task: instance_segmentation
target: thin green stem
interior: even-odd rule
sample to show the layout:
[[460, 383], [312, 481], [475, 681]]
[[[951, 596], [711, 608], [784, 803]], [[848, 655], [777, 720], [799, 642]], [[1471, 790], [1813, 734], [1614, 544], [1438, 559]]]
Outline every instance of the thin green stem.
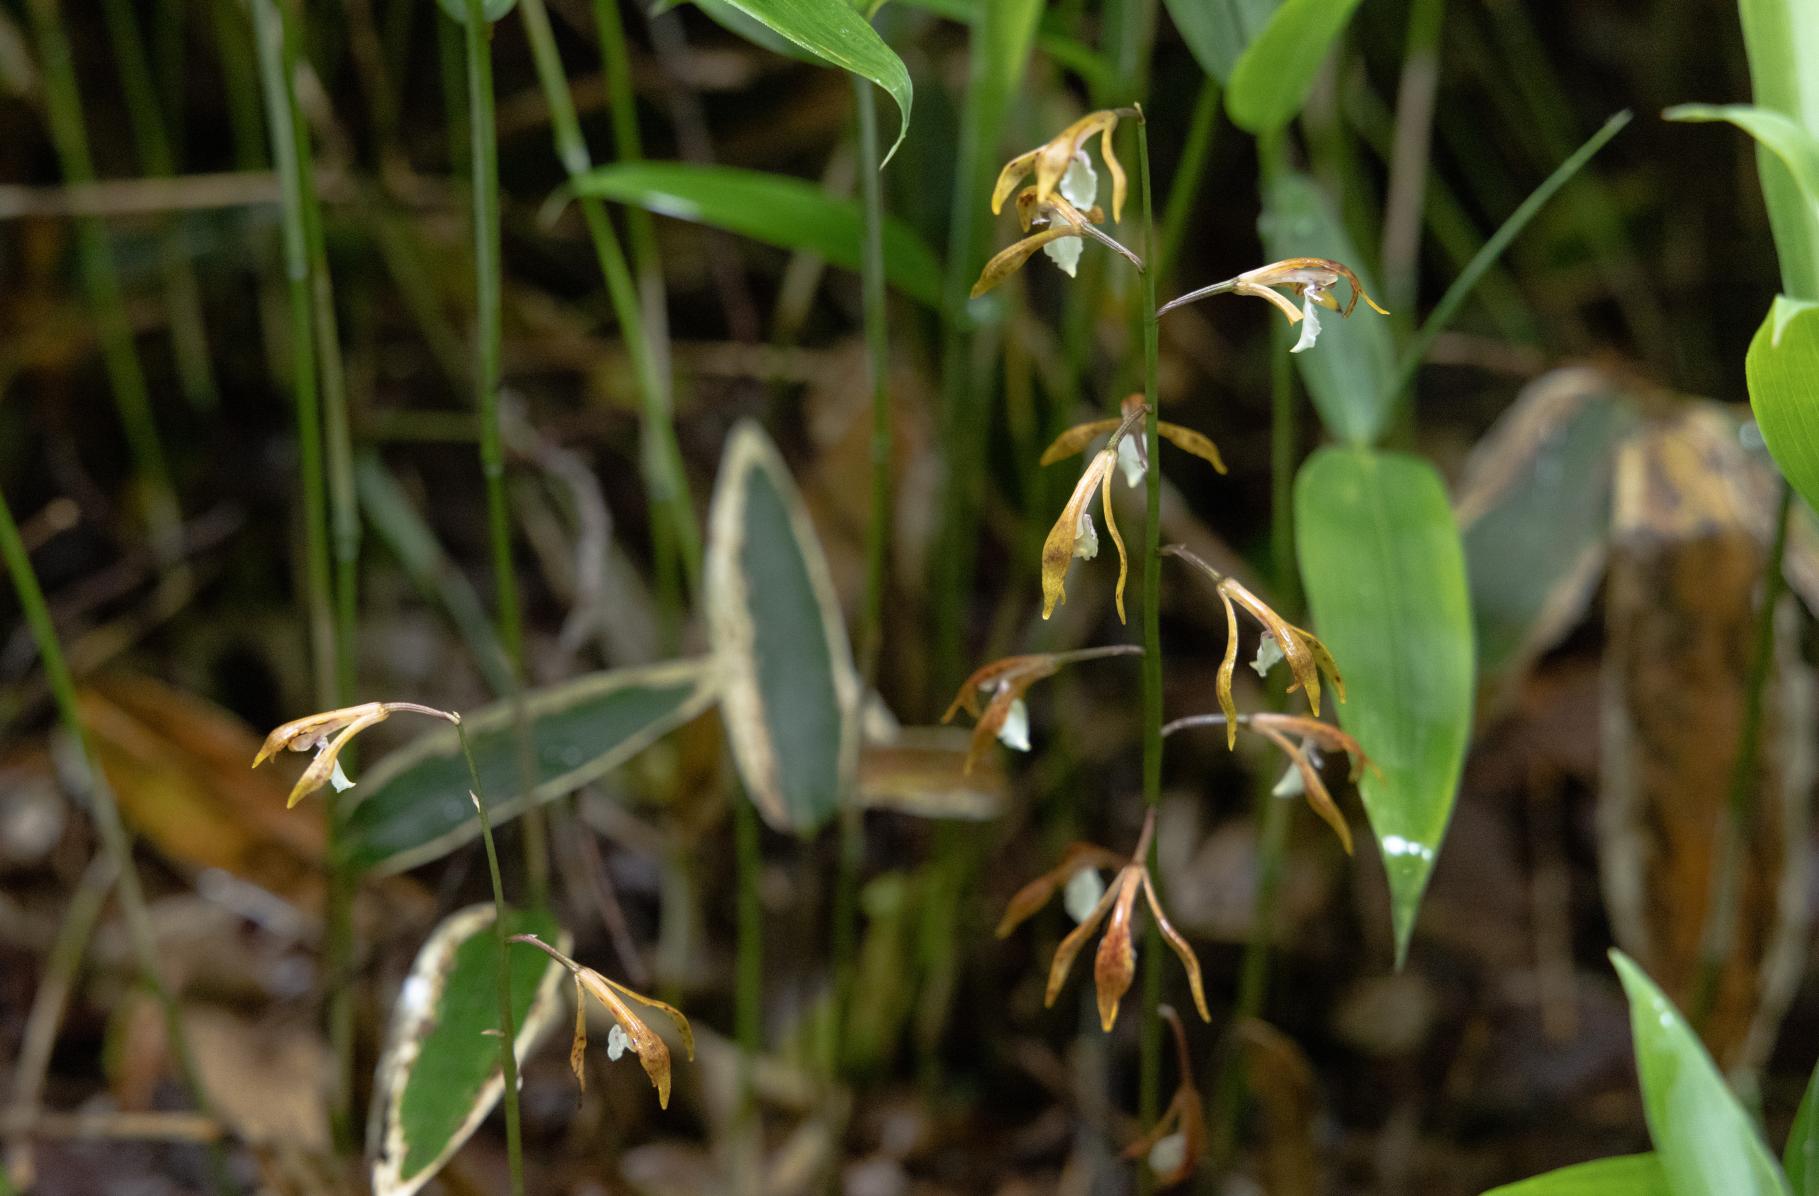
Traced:
[[1776, 612], [1785, 585], [1784, 565], [1792, 506], [1792, 489], [1784, 479], [1779, 490], [1773, 537], [1763, 573], [1761, 602], [1746, 682], [1743, 713], [1729, 787], [1726, 820], [1702, 932], [1697, 976], [1689, 1011], [1694, 1027], [1703, 1027], [1715, 1007], [1721, 975], [1735, 939], [1741, 876], [1756, 825], [1761, 751], [1769, 687], [1774, 669]]
[[[1157, 276], [1153, 266], [1141, 273], [1141, 286], [1145, 400], [1149, 408], [1144, 422], [1147, 457], [1142, 606], [1144, 648], [1143, 671], [1143, 788], [1146, 805], [1154, 812], [1161, 800], [1163, 687], [1160, 630], [1160, 520], [1161, 486], [1159, 427]], [[1145, 935], [1146, 958], [1140, 1066], [1140, 1119], [1146, 1127], [1153, 1124], [1160, 1110], [1161, 1021], [1160, 1016], [1160, 938], [1153, 918]], [[1143, 218], [1144, 256], [1153, 263], [1158, 244], [1153, 216], [1152, 181], [1146, 119], [1140, 107], [1135, 122], [1138, 140], [1139, 186]], [[1151, 1191], [1155, 1178], [1147, 1166], [1138, 1167], [1139, 1192]], [[1149, 865], [1155, 873], [1155, 847], [1151, 840]]]
[[[175, 560], [180, 549], [181, 517], [171, 475], [152, 412], [149, 388], [136, 348], [107, 231], [98, 216], [75, 218], [78, 261], [95, 318], [105, 372], [134, 463], [148, 490], [148, 520], [155, 549], [162, 560]], [[65, 182], [75, 185], [94, 183], [95, 177], [69, 41], [60, 23], [60, 0], [30, 0], [26, 5], [36, 39], [50, 134]]]
[[1222, 90], [1218, 81], [1209, 75], [1204, 80], [1196, 100], [1182, 154], [1165, 204], [1159, 250], [1148, 266], [1161, 281], [1169, 277], [1185, 238], [1188, 220], [1192, 212], [1218, 123]]
[[[464, 34], [470, 142], [469, 156], [474, 232], [477, 323], [476, 338], [475, 399], [480, 425], [480, 457], [487, 499], [488, 525], [495, 585], [496, 622], [509, 660], [513, 684], [510, 696], [517, 733], [519, 764], [526, 793], [535, 770], [529, 716], [523, 693], [525, 670], [523, 622], [513, 558], [510, 510], [505, 487], [505, 465], [499, 399], [502, 369], [502, 262], [496, 132], [490, 25], [485, 21], [482, 0], [466, 0]], [[544, 904], [549, 872], [546, 822], [540, 806], [526, 808], [521, 830], [532, 905]]]
[[[159, 971], [159, 949], [141, 885], [132, 861], [132, 845], [111, 788], [94, 755], [79, 706], [74, 682], [61, 648], [45, 598], [9, 505], [0, 493], [0, 551], [39, 655], [60, 719], [75, 744], [86, 775], [86, 796], [105, 854], [112, 860], [116, 873], [115, 888], [142, 976], [163, 1014], [168, 1041], [182, 1081], [196, 1109], [206, 1117], [219, 1118], [202, 1084], [178, 1002]], [[218, 1191], [228, 1191], [224, 1153], [218, 1145], [210, 1149], [211, 1185]]]
[[[621, 7], [617, 0], [594, 0], [594, 12], [617, 157], [620, 162], [642, 161], [644, 156], [635, 103], [630, 60]], [[664, 325], [664, 286], [657, 249], [654, 222], [643, 208], [628, 207], [625, 216], [632, 261], [646, 302], [646, 315], [653, 348], [661, 358], [666, 358], [667, 331]], [[667, 377], [669, 368], [665, 362], [660, 373]]]
[[517, 1065], [515, 1055], [516, 1031], [510, 982], [508, 912], [494, 838], [476, 763], [463, 722], [456, 716], [454, 722], [472, 785], [470, 795], [480, 823], [495, 905], [494, 931], [497, 947], [497, 981], [500, 1033], [499, 1043], [503, 1106], [506, 1120], [508, 1160], [512, 1196], [524, 1196], [525, 1189], [518, 1088]]

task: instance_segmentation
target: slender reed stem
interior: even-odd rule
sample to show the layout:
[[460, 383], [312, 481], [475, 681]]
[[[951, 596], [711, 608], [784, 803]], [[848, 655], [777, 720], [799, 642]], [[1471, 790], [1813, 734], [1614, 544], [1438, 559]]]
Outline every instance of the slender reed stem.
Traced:
[[516, 1032], [511, 989], [507, 911], [496, 847], [478, 770], [464, 726], [458, 715], [453, 720], [473, 787], [470, 793], [481, 827], [495, 904], [494, 932], [497, 945], [497, 985], [501, 1035], [499, 1040], [503, 1106], [506, 1120], [508, 1159], [512, 1196], [524, 1196], [525, 1189], [518, 1089], [517, 1065], [515, 1056]]
[[[1152, 268], [1141, 273], [1142, 328], [1144, 355], [1144, 387], [1148, 411], [1144, 421], [1147, 456], [1142, 608], [1144, 647], [1143, 670], [1143, 786], [1145, 801], [1153, 817], [1161, 798], [1163, 687], [1160, 635], [1160, 509], [1161, 491], [1158, 372], [1159, 342], [1156, 271]], [[1153, 1124], [1160, 1110], [1161, 1021], [1160, 1016], [1160, 935], [1152, 918], [1146, 932], [1139, 1107], [1143, 1125]], [[1145, 258], [1153, 261], [1157, 246], [1146, 117], [1139, 106], [1136, 119]], [[1154, 1176], [1146, 1166], [1138, 1167], [1138, 1191], [1146, 1193], [1153, 1189]], [[1157, 871], [1153, 839], [1149, 847], [1151, 875]]]
[[[482, 0], [466, 0], [464, 34], [470, 142], [469, 156], [474, 228], [476, 305], [477, 311], [475, 389], [480, 428], [480, 457], [487, 498], [488, 526], [495, 584], [496, 619], [512, 672], [511, 704], [517, 732], [519, 764], [525, 792], [529, 791], [534, 770], [529, 716], [523, 693], [525, 670], [523, 622], [513, 560], [510, 511], [505, 488], [505, 466], [499, 401], [502, 367], [502, 278], [497, 151], [490, 27], [484, 17]], [[533, 906], [545, 903], [549, 871], [546, 823], [541, 807], [533, 803], [524, 811], [522, 827], [526, 869]]]
[[[105, 372], [134, 463], [148, 490], [148, 521], [160, 560], [175, 561], [180, 548], [181, 515], [164, 450], [153, 417], [148, 385], [134, 342], [109, 237], [99, 217], [87, 216], [75, 220], [77, 257], [95, 319]], [[65, 182], [76, 185], [94, 183], [95, 177], [69, 41], [60, 23], [60, 0], [30, 0], [26, 5], [37, 45], [49, 130]]]
[[1760, 758], [1769, 686], [1774, 669], [1776, 612], [1785, 584], [1783, 567], [1787, 545], [1793, 492], [1785, 480], [1781, 482], [1772, 540], [1763, 575], [1761, 602], [1746, 682], [1745, 703], [1729, 787], [1726, 825], [1720, 844], [1711, 893], [1704, 920], [1694, 992], [1689, 1011], [1694, 1026], [1701, 1029], [1715, 1008], [1720, 977], [1735, 940], [1738, 911], [1738, 891], [1757, 817]]
[[[45, 599], [9, 504], [0, 493], [0, 553], [17, 594], [21, 610], [37, 648], [60, 719], [77, 748], [86, 775], [88, 803], [105, 853], [114, 863], [116, 891], [141, 974], [163, 1014], [168, 1041], [182, 1082], [198, 1112], [214, 1120], [219, 1118], [201, 1082], [177, 1000], [159, 971], [159, 948], [137, 872], [132, 865], [132, 845], [111, 788], [94, 755], [81, 714], [74, 682], [59, 642]], [[217, 1192], [229, 1191], [224, 1154], [218, 1145], [211, 1149], [211, 1185]]]

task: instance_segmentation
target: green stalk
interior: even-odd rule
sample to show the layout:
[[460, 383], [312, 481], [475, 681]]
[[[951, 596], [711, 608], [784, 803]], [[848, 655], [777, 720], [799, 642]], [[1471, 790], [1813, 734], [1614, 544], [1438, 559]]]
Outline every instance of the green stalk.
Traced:
[[[1159, 343], [1156, 269], [1152, 265], [1141, 274], [1145, 398], [1149, 409], [1144, 422], [1147, 455], [1142, 607], [1144, 647], [1143, 671], [1143, 788], [1146, 805], [1154, 812], [1161, 800], [1163, 687], [1160, 633], [1160, 513], [1161, 491], [1158, 370]], [[1153, 918], [1147, 921], [1141, 1042], [1139, 1117], [1144, 1126], [1153, 1125], [1160, 1111], [1161, 1020], [1159, 1015], [1161, 938]], [[1139, 150], [1138, 161], [1145, 258], [1152, 263], [1158, 245], [1153, 217], [1152, 186], [1146, 118], [1140, 106], [1135, 120]], [[1142, 1194], [1153, 1190], [1154, 1176], [1146, 1165], [1138, 1166], [1138, 1189]], [[1156, 849], [1152, 838], [1148, 863], [1153, 876], [1156, 869]]]
[[[282, 223], [291, 327], [291, 379], [296, 410], [306, 545], [306, 591], [317, 698], [322, 709], [352, 704], [359, 525], [353, 497], [346, 398], [319, 207], [314, 190], [310, 139], [295, 93], [297, 59], [296, 34], [278, 0], [252, 0], [253, 31], [273, 155], [283, 184]], [[325, 792], [323, 805], [330, 843], [324, 943], [325, 969], [329, 978], [328, 1022], [336, 1069], [331, 1098], [331, 1120], [338, 1145], [350, 1150], [354, 1143], [353, 1095], [357, 1030], [353, 997], [353, 881], [333, 847], [340, 831], [342, 802], [334, 791]], [[330, 528], [324, 502], [326, 476], [328, 505], [333, 512], [332, 565]], [[324, 453], [325, 406], [328, 452]]]
[[470, 793], [481, 827], [495, 905], [494, 931], [497, 947], [496, 971], [501, 1032], [499, 1041], [503, 1104], [506, 1122], [508, 1158], [511, 1196], [523, 1196], [525, 1191], [515, 1043], [516, 1033], [510, 981], [507, 909], [495, 843], [478, 770], [462, 720], [457, 714], [453, 720], [473, 787]]
[[[96, 323], [96, 333], [114, 402], [137, 470], [147, 488], [147, 515], [155, 549], [162, 560], [175, 560], [181, 546], [181, 516], [169, 468], [152, 413], [149, 389], [136, 348], [107, 231], [98, 216], [75, 217], [78, 260]], [[73, 185], [92, 184], [95, 178], [69, 42], [60, 24], [60, 0], [29, 0], [26, 5], [37, 46], [49, 129], [65, 182]]]
[[1158, 254], [1148, 265], [1160, 280], [1168, 277], [1178, 256], [1185, 237], [1187, 221], [1193, 209], [1218, 122], [1222, 90], [1217, 79], [1209, 75], [1205, 79], [1196, 100], [1181, 158], [1165, 205]]
[[[686, 591], [661, 579], [674, 569], [661, 568], [659, 590], [669, 639], [677, 637], [687, 600], [698, 588], [702, 546], [675, 429], [669, 386], [644, 317], [637, 284], [602, 200], [577, 196], [577, 204], [590, 237], [631, 361], [642, 404], [641, 460], [660, 562], [679, 557]], [[521, 0], [520, 6], [537, 71], [549, 108], [558, 155], [571, 180], [591, 171], [593, 162], [577, 118], [543, 0]]]
[[[644, 156], [633, 91], [631, 67], [621, 8], [617, 0], [594, 0], [594, 13], [618, 161], [641, 162]], [[657, 250], [654, 222], [643, 208], [629, 207], [625, 215], [633, 265], [647, 305], [645, 314], [650, 327], [652, 345], [660, 358], [667, 358], [663, 276]], [[660, 373], [668, 377], [668, 364], [664, 360]]]
[[1762, 598], [1747, 677], [1744, 708], [1727, 800], [1727, 824], [1721, 841], [1712, 896], [1705, 915], [1693, 997], [1689, 1004], [1689, 1016], [1695, 1028], [1703, 1028], [1714, 1008], [1723, 967], [1734, 942], [1738, 912], [1738, 890], [1750, 840], [1756, 826], [1761, 747], [1767, 703], [1767, 692], [1774, 666], [1775, 615], [1784, 586], [1784, 565], [1792, 505], [1792, 489], [1784, 479], [1780, 486], [1772, 542], [1763, 573]]
[[[464, 34], [470, 140], [469, 152], [474, 229], [477, 322], [475, 386], [480, 429], [480, 456], [487, 497], [488, 527], [495, 583], [496, 618], [511, 668], [513, 687], [509, 696], [514, 711], [521, 769], [527, 781], [534, 769], [528, 715], [524, 700], [524, 642], [522, 617], [514, 569], [499, 400], [502, 366], [502, 278], [497, 155], [490, 26], [485, 22], [482, 0], [466, 0]], [[547, 838], [542, 810], [534, 804], [525, 811], [522, 825], [525, 860], [534, 906], [545, 901], [548, 877]]]
[[[75, 745], [86, 773], [89, 807], [105, 853], [112, 861], [116, 873], [115, 888], [141, 974], [162, 1012], [168, 1041], [182, 1082], [198, 1112], [219, 1122], [220, 1118], [201, 1083], [177, 1000], [159, 972], [159, 948], [132, 856], [132, 846], [112, 790], [93, 753], [79, 707], [74, 681], [64, 657], [44, 596], [8, 502], [0, 492], [0, 554], [13, 583], [23, 615], [36, 645], [61, 722]], [[228, 1191], [225, 1156], [219, 1144], [210, 1147], [211, 1185], [216, 1191]]]

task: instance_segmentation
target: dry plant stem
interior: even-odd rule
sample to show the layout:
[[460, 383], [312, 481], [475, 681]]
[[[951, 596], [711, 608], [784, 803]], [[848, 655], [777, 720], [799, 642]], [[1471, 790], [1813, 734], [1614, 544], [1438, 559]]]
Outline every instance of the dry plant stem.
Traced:
[[[219, 1119], [200, 1081], [176, 999], [159, 972], [158, 946], [139, 879], [132, 865], [132, 845], [110, 787], [95, 758], [80, 713], [75, 687], [39, 584], [8, 503], [0, 493], [0, 555], [12, 579], [23, 614], [37, 648], [63, 726], [78, 748], [78, 757], [86, 773], [88, 804], [105, 853], [117, 874], [116, 891], [142, 977], [163, 1012], [168, 1041], [186, 1091], [198, 1111], [211, 1119]], [[211, 1185], [217, 1192], [229, 1191], [225, 1158], [218, 1146], [210, 1151]]]
[[[524, 692], [525, 665], [522, 617], [514, 569], [499, 400], [502, 368], [502, 293], [501, 240], [490, 26], [485, 22], [482, 0], [466, 0], [466, 19], [463, 24], [469, 120], [477, 314], [475, 387], [480, 429], [480, 456], [487, 498], [488, 525], [495, 584], [496, 618], [512, 674], [511, 703], [516, 733], [522, 789], [529, 793], [534, 775], [531, 732]], [[534, 803], [525, 810], [521, 823], [523, 848], [532, 905], [543, 905], [547, 893], [548, 871], [546, 820], [540, 807]]]
[[[346, 403], [318, 200], [315, 195], [309, 133], [296, 100], [296, 36], [277, 0], [252, 0], [250, 9], [272, 152], [282, 183], [282, 233], [291, 325], [291, 375], [299, 441], [299, 469], [305, 524], [305, 584], [316, 695], [322, 709], [350, 704], [353, 688], [356, 582], [359, 527], [353, 497]], [[353, 1100], [356, 1035], [351, 977], [353, 955], [352, 882], [333, 847], [341, 825], [338, 795], [330, 791], [323, 802], [330, 844], [324, 951], [329, 987], [328, 1020], [335, 1067], [331, 1096], [331, 1121], [337, 1143], [344, 1150], [354, 1146]], [[323, 453], [324, 402], [335, 410], [328, 420], [331, 453]], [[334, 512], [333, 565], [324, 480]]]
[[[1161, 492], [1158, 373], [1159, 342], [1155, 269], [1141, 273], [1142, 328], [1144, 349], [1145, 435], [1149, 467], [1146, 471], [1146, 518], [1144, 534], [1142, 613], [1144, 643], [1143, 670], [1143, 785], [1145, 801], [1152, 819], [1161, 797], [1162, 735], [1163, 704], [1160, 633], [1160, 498]], [[1160, 1111], [1160, 935], [1154, 918], [1150, 918], [1146, 930], [1140, 1082], [1140, 1117], [1144, 1125], [1153, 1124]], [[1146, 119], [1140, 107], [1135, 119], [1139, 150], [1139, 178], [1144, 234], [1144, 257], [1152, 261], [1157, 248], [1152, 206], [1152, 181]], [[1154, 1178], [1147, 1166], [1138, 1168], [1139, 1192], [1151, 1191]], [[1151, 872], [1156, 870], [1153, 839], [1147, 847]]]
[[1720, 846], [1703, 926], [1697, 975], [1689, 1012], [1694, 1028], [1703, 1029], [1715, 1006], [1723, 967], [1734, 943], [1738, 916], [1738, 891], [1749, 842], [1756, 828], [1761, 746], [1768, 688], [1774, 668], [1775, 614], [1785, 584], [1783, 569], [1790, 522], [1792, 490], [1784, 479], [1780, 484], [1773, 536], [1763, 575], [1761, 604], [1746, 682], [1745, 704], [1729, 787], [1726, 824], [1720, 834]]
[[[508, 1157], [512, 1196], [523, 1196], [525, 1192], [515, 1047], [516, 1033], [509, 970], [509, 937], [506, 923], [507, 909], [494, 838], [482, 791], [480, 777], [463, 722], [457, 717], [454, 722], [473, 788], [470, 794], [480, 823], [495, 905], [494, 931], [497, 947], [497, 979], [499, 1014], [501, 1029], [499, 1041], [503, 1104], [506, 1122]], [[475, 19], [470, 6], [470, 20]]]
[[[147, 381], [135, 346], [108, 233], [97, 218], [76, 220], [76, 245], [81, 273], [95, 315], [97, 336], [113, 399], [136, 467], [148, 489], [148, 517], [154, 546], [160, 561], [172, 560], [180, 547], [181, 516], [164, 451], [153, 419]], [[26, 6], [32, 25], [42, 76], [42, 89], [49, 129], [65, 182], [76, 185], [94, 184], [95, 178], [70, 45], [60, 22], [61, 0], [28, 0]]]

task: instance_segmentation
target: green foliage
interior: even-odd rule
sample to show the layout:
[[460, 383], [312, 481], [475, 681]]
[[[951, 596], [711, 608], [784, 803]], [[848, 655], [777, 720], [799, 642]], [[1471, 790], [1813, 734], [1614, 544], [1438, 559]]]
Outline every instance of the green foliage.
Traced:
[[1359, 786], [1388, 874], [1398, 962], [1404, 957], [1416, 915], [1451, 814], [1471, 724], [1473, 697], [1473, 633], [1461, 542], [1441, 479], [1432, 466], [1419, 458], [1360, 449], [1326, 449], [1317, 452], [1302, 468], [1294, 489], [1298, 556], [1314, 620], [1313, 631], [1326, 642], [1343, 671], [1348, 700], [1338, 706], [1341, 724], [1358, 740], [1375, 767], [1367, 767]]
[[[1757, 108], [1789, 116], [1811, 136], [1819, 137], [1819, 74], [1812, 69], [1819, 57], [1819, 6], [1808, 0], [1740, 0], [1739, 8]], [[1785, 291], [1798, 298], [1819, 300], [1819, 192], [1803, 187], [1778, 157], [1766, 150], [1758, 150], [1761, 185], [1779, 255]]]
[[[516, 0], [482, 0], [481, 7], [483, 20], [488, 23], [495, 23], [510, 13], [516, 4]], [[438, 0], [439, 5], [446, 16], [460, 24], [465, 24], [468, 18], [468, 0]]]
[[733, 755], [748, 794], [774, 828], [807, 834], [825, 824], [851, 789], [858, 746], [858, 683], [846, 630], [827, 565], [797, 490], [775, 447], [757, 424], [745, 421], [729, 437], [712, 502], [705, 572], [705, 596], [709, 629], [723, 681], [722, 710]]
[[[1323, 425], [1336, 437], [1353, 445], [1370, 445], [1380, 438], [1394, 409], [1390, 383], [1394, 358], [1390, 324], [1361, 305], [1351, 318], [1327, 317], [1315, 348], [1293, 356]], [[1313, 180], [1299, 173], [1285, 173], [1267, 186], [1260, 228], [1269, 258], [1319, 256], [1342, 262], [1355, 269], [1366, 290], [1375, 293], [1367, 270], [1361, 268], [1361, 256]]]
[[1272, 16], [1282, 4], [1282, 0], [1165, 0], [1165, 5], [1182, 38], [1204, 71], [1222, 84], [1227, 83], [1246, 49], [1267, 26]]
[[1794, 1196], [1819, 1196], [1819, 1067], [1815, 1067], [1799, 1107], [1784, 1148], [1783, 1159], [1784, 1169]]
[[1284, 0], [1261, 32], [1250, 42], [1231, 70], [1226, 93], [1226, 110], [1235, 125], [1261, 137], [1283, 129], [1299, 112], [1312, 87], [1316, 75], [1361, 0]]
[[[571, 181], [572, 192], [628, 204], [657, 213], [719, 228], [787, 249], [818, 254], [837, 266], [858, 271], [862, 258], [863, 216], [858, 203], [829, 197], [821, 188], [797, 178], [744, 169], [673, 162], [625, 162], [597, 168]], [[903, 221], [888, 217], [883, 232], [887, 280], [904, 294], [931, 306], [939, 305], [941, 267], [933, 251]]]
[[[380, 1139], [367, 1144], [373, 1160], [374, 1196], [408, 1196], [429, 1181], [477, 1127], [501, 1096], [497, 954], [493, 905], [470, 906], [447, 916], [421, 948], [394, 1008], [376, 1084], [375, 1103], [385, 1113]], [[521, 1061], [549, 1021], [560, 965], [537, 951], [514, 951], [509, 957], [512, 1000], [517, 1019], [516, 1054]], [[546, 911], [507, 911], [508, 931], [560, 941], [560, 929]]]
[[1671, 1196], [1672, 1192], [1660, 1159], [1653, 1152], [1636, 1155], [1613, 1157], [1571, 1166], [1488, 1191], [1482, 1196]]
[[1636, 1061], [1650, 1133], [1673, 1196], [1781, 1196], [1788, 1191], [1786, 1182], [1756, 1128], [1723, 1081], [1708, 1054], [1677, 1009], [1639, 967], [1624, 954], [1614, 950], [1610, 954], [1629, 999]]
[[[466, 717], [464, 722], [495, 825], [603, 776], [671, 730], [706, 710], [714, 695], [712, 670], [704, 660], [686, 660], [651, 666], [599, 672], [525, 694], [535, 786], [524, 794], [513, 702], [500, 702]], [[431, 862], [479, 835], [478, 821], [468, 795], [471, 783], [454, 728], [442, 726], [387, 757], [362, 777], [348, 797], [359, 800], [347, 818], [340, 846], [347, 866], [358, 872], [389, 874]]]
[[1819, 303], [1778, 297], [1752, 341], [1744, 364], [1751, 404], [1766, 445], [1784, 476], [1809, 505], [1819, 505], [1819, 402], [1819, 307]]

